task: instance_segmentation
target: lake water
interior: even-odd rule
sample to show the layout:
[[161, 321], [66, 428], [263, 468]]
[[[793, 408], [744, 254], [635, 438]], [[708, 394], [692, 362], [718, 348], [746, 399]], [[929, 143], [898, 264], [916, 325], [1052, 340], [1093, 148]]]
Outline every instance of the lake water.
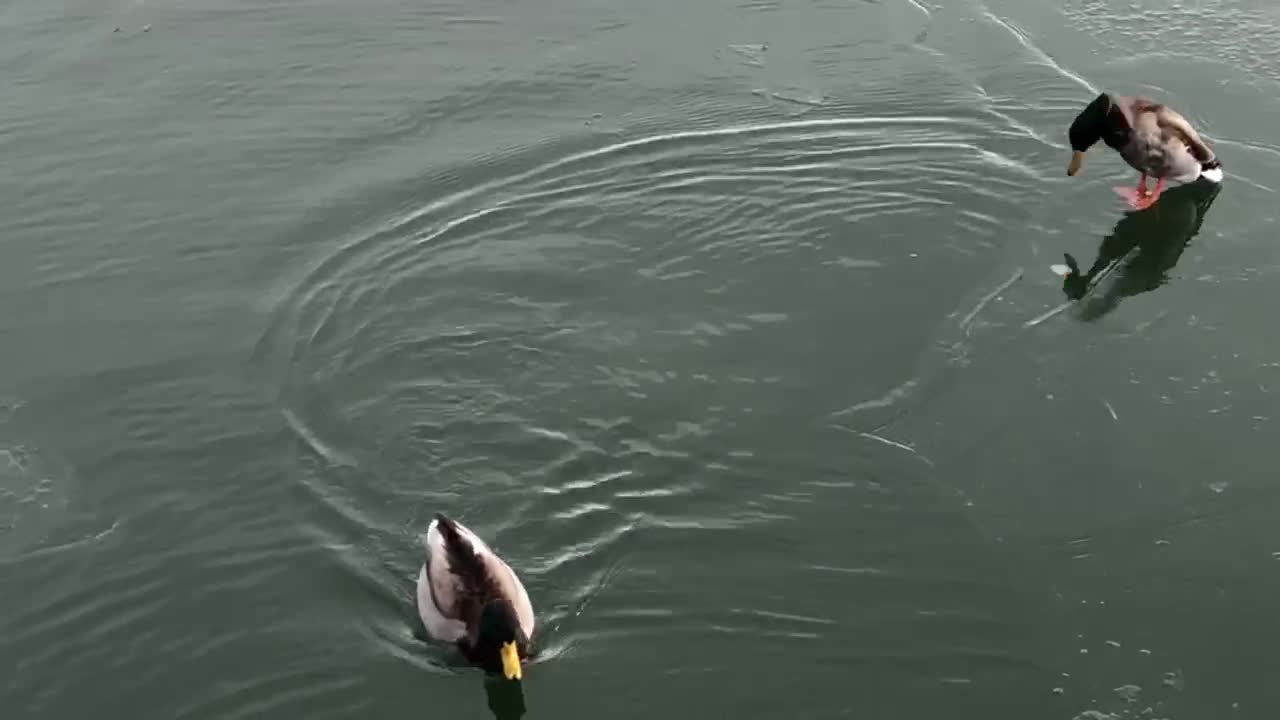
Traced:
[[[1280, 713], [1273, 673], [1280, 578], [1278, 211], [1280, 168], [1280, 8], [1263, 0], [707, 0], [364, 0], [12, 0], [0, 8], [0, 198], [0, 703], [5, 718], [696, 718], [1255, 719]], [[541, 659], [527, 669], [521, 695], [485, 682], [448, 648], [415, 640], [414, 582], [422, 557], [417, 538], [436, 511], [450, 513], [487, 538], [523, 576], [538, 612]], [[1137, 180], [1114, 152], [1095, 150], [1082, 176], [1067, 178], [1066, 126], [1102, 89], [1165, 99], [1199, 126], [1224, 160], [1226, 183], [1183, 187], [1143, 214], [1131, 214], [1110, 188]], [[1091, 293], [1073, 304], [1049, 266], [1067, 254], [1104, 270]]]

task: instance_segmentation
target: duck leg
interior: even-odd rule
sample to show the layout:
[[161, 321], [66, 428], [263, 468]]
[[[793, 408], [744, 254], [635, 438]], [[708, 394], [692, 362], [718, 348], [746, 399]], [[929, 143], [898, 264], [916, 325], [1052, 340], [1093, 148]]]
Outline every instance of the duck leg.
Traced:
[[1158, 177], [1154, 192], [1147, 190], [1147, 175], [1144, 171], [1140, 177], [1138, 184], [1133, 188], [1115, 186], [1114, 191], [1127, 201], [1130, 206], [1136, 210], [1141, 210], [1151, 206], [1163, 191], [1164, 179]]
[[1156, 202], [1162, 193], [1165, 185], [1165, 179], [1162, 177], [1157, 179], [1156, 184], [1154, 189], [1146, 199], [1141, 209], [1148, 207], [1156, 203]]

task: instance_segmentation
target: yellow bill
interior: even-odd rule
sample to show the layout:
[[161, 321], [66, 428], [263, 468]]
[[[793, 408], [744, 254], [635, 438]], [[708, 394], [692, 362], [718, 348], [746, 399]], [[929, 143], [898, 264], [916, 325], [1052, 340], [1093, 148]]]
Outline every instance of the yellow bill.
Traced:
[[502, 645], [501, 650], [501, 656], [504, 676], [509, 680], [520, 680], [522, 677], [522, 668], [516, 644], [513, 642], [509, 642]]
[[1074, 150], [1067, 171], [1067, 176], [1075, 176], [1081, 169], [1083, 165], [1086, 153]]

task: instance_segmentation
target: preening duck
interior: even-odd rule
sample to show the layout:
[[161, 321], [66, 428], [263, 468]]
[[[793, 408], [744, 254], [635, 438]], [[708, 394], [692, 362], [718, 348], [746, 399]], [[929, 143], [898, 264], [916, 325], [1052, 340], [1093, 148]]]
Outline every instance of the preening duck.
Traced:
[[469, 661], [492, 673], [500, 672], [509, 680], [521, 680], [522, 660], [527, 659], [535, 625], [534, 613], [527, 592], [516, 574], [488, 545], [460, 523], [438, 513], [424, 537], [427, 555], [417, 580], [417, 600], [418, 612], [429, 635], [440, 641], [454, 643]]
[[[1135, 189], [1115, 188], [1136, 209], [1146, 209], [1158, 199], [1166, 183], [1181, 184], [1192, 182], [1203, 176], [1214, 182], [1222, 181], [1221, 166], [1213, 150], [1182, 115], [1167, 106], [1145, 97], [1116, 95], [1101, 93], [1080, 112], [1069, 128], [1069, 138], [1073, 153], [1066, 173], [1072, 177], [1081, 170], [1086, 152], [1100, 140], [1119, 153], [1126, 162], [1142, 174]], [[1147, 190], [1147, 176], [1157, 179], [1154, 191]]]

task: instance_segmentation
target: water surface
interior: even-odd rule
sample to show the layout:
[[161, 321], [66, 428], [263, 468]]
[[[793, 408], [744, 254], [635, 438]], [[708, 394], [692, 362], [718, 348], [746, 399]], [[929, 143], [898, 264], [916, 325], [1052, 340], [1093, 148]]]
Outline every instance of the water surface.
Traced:
[[[1280, 11], [1260, 0], [1106, 2], [845, 0], [709, 2], [178, 0], [47, 3], [19, 0], [0, 9], [0, 145], [7, 164], [0, 189], [0, 574], [0, 702], [14, 717], [313, 718], [460, 716], [826, 718], [1264, 718], [1280, 709], [1271, 667], [1280, 534], [1274, 476], [1280, 349], [1271, 316], [1280, 257], [1273, 233], [1280, 146], [1272, 120], [1280, 109]], [[538, 610], [544, 658], [528, 670], [521, 699], [488, 687], [449, 650], [414, 639], [413, 581], [422, 558], [415, 537], [440, 510], [481, 532], [522, 574]], [[1109, 187], [1137, 179], [1114, 154], [1095, 152], [1083, 176], [1067, 179], [1066, 125], [1101, 90], [1152, 93], [1182, 110], [1215, 144], [1229, 175], [1222, 188], [1184, 187], [1141, 216], [1128, 213]], [[1074, 304], [1050, 268], [1069, 252], [1097, 283]]]

